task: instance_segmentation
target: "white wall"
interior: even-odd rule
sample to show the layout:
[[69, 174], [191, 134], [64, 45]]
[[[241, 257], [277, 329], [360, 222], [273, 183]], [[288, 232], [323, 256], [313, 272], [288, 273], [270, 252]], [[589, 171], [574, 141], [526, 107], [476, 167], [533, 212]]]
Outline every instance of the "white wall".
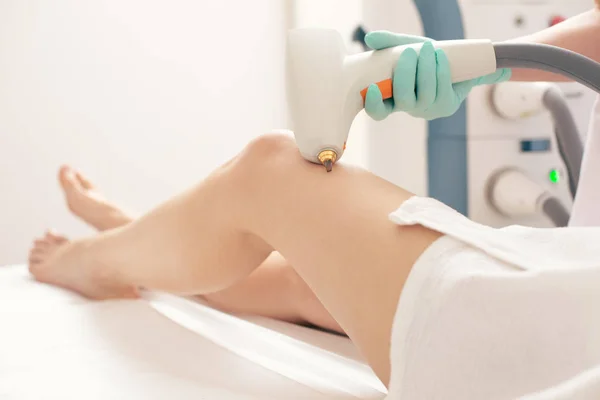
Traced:
[[24, 262], [32, 238], [51, 226], [74, 237], [90, 231], [67, 214], [55, 177], [60, 163], [70, 163], [89, 175], [112, 200], [130, 209], [143, 211], [197, 181], [234, 154], [252, 137], [273, 128], [287, 126], [284, 99], [284, 60], [285, 2], [280, 0], [225, 1], [171, 0], [60, 0], [1, 0], [0, 5], [0, 264]]

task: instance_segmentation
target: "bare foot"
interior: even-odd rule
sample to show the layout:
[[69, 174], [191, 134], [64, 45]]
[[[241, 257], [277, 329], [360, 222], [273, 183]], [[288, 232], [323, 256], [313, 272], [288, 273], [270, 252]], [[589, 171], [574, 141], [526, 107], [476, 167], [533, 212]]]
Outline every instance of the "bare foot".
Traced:
[[45, 234], [46, 235], [42, 238], [35, 239], [32, 249], [30, 250], [28, 263], [30, 267], [33, 265], [40, 263], [44, 260], [48, 252], [52, 252], [56, 248], [60, 246], [69, 242], [67, 238], [50, 231]]
[[79, 293], [86, 297], [97, 300], [124, 298], [134, 298], [139, 297], [137, 290], [133, 287], [119, 282], [116, 276], [111, 276], [103, 266], [94, 264], [94, 259], [93, 255], [87, 255], [89, 247], [87, 241], [69, 242], [65, 237], [49, 232], [42, 238], [35, 240], [34, 245], [30, 252], [29, 261], [29, 271], [38, 281], [62, 287]]
[[70, 211], [85, 222], [97, 229], [101, 231], [117, 228], [131, 222], [132, 219], [116, 206], [108, 202], [105, 198], [95, 187], [90, 181], [79, 172], [68, 166], [62, 166], [59, 172], [59, 181], [65, 195], [67, 204]]

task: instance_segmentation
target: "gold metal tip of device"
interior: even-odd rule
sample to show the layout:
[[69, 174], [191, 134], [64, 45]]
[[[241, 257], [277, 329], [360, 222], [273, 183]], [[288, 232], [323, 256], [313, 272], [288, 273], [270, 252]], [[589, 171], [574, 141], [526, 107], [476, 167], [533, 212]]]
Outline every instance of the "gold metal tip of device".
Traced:
[[327, 172], [331, 172], [333, 168], [333, 164], [336, 162], [337, 158], [337, 154], [335, 151], [331, 150], [324, 150], [319, 153], [318, 158], [321, 163], [321, 164], [325, 166]]

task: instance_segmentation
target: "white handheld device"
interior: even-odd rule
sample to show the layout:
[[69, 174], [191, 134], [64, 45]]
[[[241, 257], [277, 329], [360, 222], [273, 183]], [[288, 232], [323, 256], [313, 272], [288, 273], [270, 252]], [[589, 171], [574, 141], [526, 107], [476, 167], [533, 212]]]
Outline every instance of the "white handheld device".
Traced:
[[[309, 161], [325, 165], [329, 171], [334, 163], [342, 157], [351, 125], [356, 116], [364, 107], [365, 90], [370, 84], [377, 83], [386, 99], [392, 97], [392, 77], [394, 68], [401, 54], [408, 48], [413, 48], [418, 52], [423, 44], [393, 47], [389, 49], [352, 55], [348, 55], [341, 36], [337, 31], [325, 29], [299, 29], [290, 31], [288, 39], [288, 92], [294, 131], [297, 144], [303, 157]], [[494, 47], [491, 41], [487, 40], [434, 41], [434, 47], [444, 50], [450, 62], [453, 83], [470, 80], [495, 72], [497, 68]]]

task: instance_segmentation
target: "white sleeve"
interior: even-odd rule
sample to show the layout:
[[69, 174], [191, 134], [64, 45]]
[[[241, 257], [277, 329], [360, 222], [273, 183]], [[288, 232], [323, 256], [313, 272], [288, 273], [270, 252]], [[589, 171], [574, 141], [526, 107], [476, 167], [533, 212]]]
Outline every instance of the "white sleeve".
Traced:
[[595, 105], [585, 146], [580, 179], [571, 217], [570, 226], [600, 226], [600, 97]]

